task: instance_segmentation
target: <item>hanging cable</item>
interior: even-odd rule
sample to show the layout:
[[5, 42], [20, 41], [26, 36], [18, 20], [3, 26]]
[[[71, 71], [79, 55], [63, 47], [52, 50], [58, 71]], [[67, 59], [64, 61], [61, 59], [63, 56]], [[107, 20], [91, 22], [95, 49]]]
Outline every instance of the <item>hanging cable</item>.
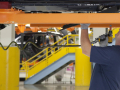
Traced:
[[[55, 45], [47, 46], [39, 47], [35, 44], [32, 42], [27, 42], [24, 46], [23, 48], [19, 48], [21, 47], [14, 41], [13, 41], [6, 47], [8, 48], [4, 48], [4, 47], [1, 42], [0, 45], [1, 46], [3, 50], [8, 50], [10, 46], [14, 43], [20, 50], [24, 50], [27, 46], [28, 44], [32, 44], [34, 46], [38, 49], [41, 49], [49, 47], [80, 47], [82, 45]], [[111, 38], [112, 40], [111, 36], [112, 38], [112, 31], [111, 28], [108, 34], [104, 34], [105, 37], [109, 36], [107, 37], [109, 38], [110, 36], [110, 41], [107, 42], [110, 43], [112, 42]], [[103, 41], [103, 36], [101, 39], [101, 36], [95, 39], [95, 40], [90, 43], [93, 44], [94, 44], [98, 42]]]

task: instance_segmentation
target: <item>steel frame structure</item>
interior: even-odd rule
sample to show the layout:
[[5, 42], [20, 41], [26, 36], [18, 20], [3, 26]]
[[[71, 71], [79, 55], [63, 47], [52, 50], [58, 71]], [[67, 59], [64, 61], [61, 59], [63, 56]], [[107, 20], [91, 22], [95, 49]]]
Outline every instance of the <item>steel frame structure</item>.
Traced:
[[[109, 26], [112, 25], [112, 27], [120, 27], [120, 24], [112, 24], [113, 23], [109, 24], [111, 23], [107, 24], [103, 22], [103, 24], [101, 24], [97, 23], [97, 20], [96, 23], [97, 24], [92, 24], [91, 23], [90, 28], [96, 27], [94, 28], [105, 28], [103, 27], [107, 28], [111, 27]], [[49, 27], [47, 28], [52, 27], [62, 27], [66, 24], [30, 24], [30, 27], [42, 27], [46, 28]], [[79, 25], [75, 25], [77, 26], [73, 26], [73, 28], [77, 27], [77, 28], [81, 26]]]
[[[0, 9], [0, 23], [3, 24], [31, 24], [31, 27], [62, 27], [63, 25], [70, 24], [76, 24], [85, 23], [89, 23], [92, 25], [89, 27], [109, 27], [109, 25], [112, 25], [114, 27], [120, 27], [120, 13], [40, 13], [32, 14], [34, 13], [27, 14], [29, 13], [24, 13], [23, 11], [14, 9]], [[76, 27], [80, 27], [79, 25]]]

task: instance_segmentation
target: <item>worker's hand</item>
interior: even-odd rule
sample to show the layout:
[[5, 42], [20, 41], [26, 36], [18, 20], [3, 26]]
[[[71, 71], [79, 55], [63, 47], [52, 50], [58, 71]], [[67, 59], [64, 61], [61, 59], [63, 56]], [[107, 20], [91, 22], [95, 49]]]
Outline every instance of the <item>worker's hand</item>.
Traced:
[[81, 29], [87, 30], [90, 24], [79, 24], [81, 25]]

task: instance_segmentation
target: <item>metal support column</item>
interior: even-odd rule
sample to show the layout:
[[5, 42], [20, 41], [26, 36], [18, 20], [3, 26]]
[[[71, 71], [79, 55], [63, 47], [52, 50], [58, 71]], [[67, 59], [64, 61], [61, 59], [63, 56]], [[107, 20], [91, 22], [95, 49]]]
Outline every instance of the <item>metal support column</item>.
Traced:
[[19, 90], [19, 62], [20, 56], [19, 49], [16, 47], [11, 47], [6, 51], [4, 51], [0, 46], [0, 59], [1, 57], [0, 62], [0, 69], [1, 67], [0, 72], [1, 72], [0, 77], [0, 90]]
[[[18, 48], [14, 46], [16, 45], [12, 44], [12, 46], [7, 50], [6, 51], [1, 48], [3, 47], [0, 47], [0, 73], [1, 71], [0, 76], [0, 90], [19, 90], [19, 70], [20, 56], [20, 52]], [[0, 41], [6, 49], [6, 46], [8, 46], [12, 40], [13, 42], [15, 38], [15, 28], [14, 24], [9, 24], [7, 27], [0, 31]]]
[[91, 73], [91, 67], [90, 58], [85, 55], [82, 53], [82, 49], [81, 48], [77, 48], [76, 50], [75, 57], [76, 57], [75, 62], [75, 86], [89, 86], [90, 85]]

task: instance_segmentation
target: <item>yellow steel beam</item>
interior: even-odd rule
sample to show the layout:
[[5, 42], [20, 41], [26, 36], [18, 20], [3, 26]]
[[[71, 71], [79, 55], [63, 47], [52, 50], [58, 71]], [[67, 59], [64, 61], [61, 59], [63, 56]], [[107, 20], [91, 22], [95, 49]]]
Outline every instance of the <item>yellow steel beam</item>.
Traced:
[[68, 13], [60, 14], [62, 13], [56, 14], [42, 14], [44, 13], [38, 14], [34, 14], [18, 13], [12, 13], [0, 12], [0, 23], [13, 23], [24, 24], [28, 23], [35, 24], [69, 24], [73, 23], [74, 24], [79, 23], [77, 24], [82, 23], [86, 23], [97, 24], [95, 25], [100, 24], [107, 24], [109, 25], [112, 24], [110, 25], [115, 24], [120, 24], [120, 13]]

